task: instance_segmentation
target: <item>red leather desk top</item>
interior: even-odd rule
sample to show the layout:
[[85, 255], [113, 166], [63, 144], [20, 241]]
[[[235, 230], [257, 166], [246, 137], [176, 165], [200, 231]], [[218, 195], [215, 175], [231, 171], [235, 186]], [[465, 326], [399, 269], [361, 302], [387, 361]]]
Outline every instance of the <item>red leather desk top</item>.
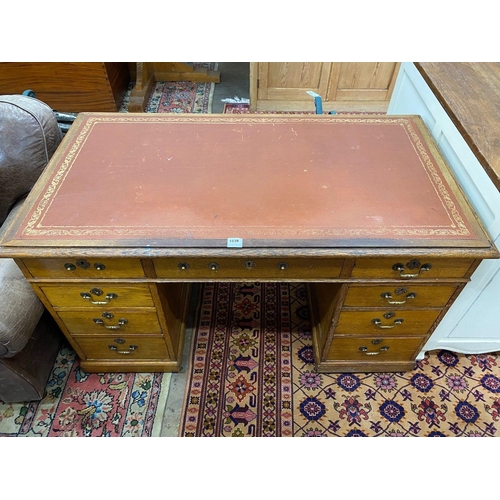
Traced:
[[437, 151], [429, 141], [419, 117], [282, 115], [192, 115], [99, 113], [91, 114], [81, 113], [31, 195], [31, 208], [11, 240], [13, 244], [29, 246], [140, 246], [211, 247], [226, 246], [228, 238], [242, 238], [244, 247], [275, 246], [291, 247], [376, 246], [483, 246], [474, 218]]

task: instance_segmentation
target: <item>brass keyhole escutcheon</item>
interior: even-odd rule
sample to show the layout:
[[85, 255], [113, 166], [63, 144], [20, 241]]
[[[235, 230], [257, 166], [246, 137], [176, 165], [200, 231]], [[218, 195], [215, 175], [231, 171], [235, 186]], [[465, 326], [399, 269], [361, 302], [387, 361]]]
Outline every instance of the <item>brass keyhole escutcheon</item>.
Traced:
[[87, 269], [90, 267], [90, 263], [87, 260], [83, 259], [78, 259], [76, 262], [76, 266], [81, 268], [83, 269]]
[[256, 267], [256, 262], [251, 260], [247, 260], [243, 262], [243, 267], [248, 270], [251, 270]]

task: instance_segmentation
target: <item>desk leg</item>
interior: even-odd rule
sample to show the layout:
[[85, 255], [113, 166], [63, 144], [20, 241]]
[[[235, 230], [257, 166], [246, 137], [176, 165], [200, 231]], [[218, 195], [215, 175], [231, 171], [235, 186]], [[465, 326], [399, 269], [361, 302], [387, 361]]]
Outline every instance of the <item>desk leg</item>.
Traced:
[[307, 286], [308, 299], [310, 311], [314, 357], [317, 370], [325, 359], [325, 351], [331, 342], [331, 338], [333, 334], [333, 325], [334, 319], [338, 311], [342, 304], [340, 297], [343, 289], [342, 284], [328, 283], [308, 283]]
[[152, 63], [136, 63], [136, 82], [134, 87], [131, 92], [128, 108], [128, 112], [145, 112], [148, 99], [154, 84], [156, 81]]
[[185, 333], [187, 324], [190, 304], [191, 292], [192, 287], [190, 283], [162, 283], [154, 285], [154, 292], [159, 301], [159, 305], [157, 309], [159, 320], [163, 330], [167, 348], [176, 367], [171, 371], [180, 371], [184, 346]]

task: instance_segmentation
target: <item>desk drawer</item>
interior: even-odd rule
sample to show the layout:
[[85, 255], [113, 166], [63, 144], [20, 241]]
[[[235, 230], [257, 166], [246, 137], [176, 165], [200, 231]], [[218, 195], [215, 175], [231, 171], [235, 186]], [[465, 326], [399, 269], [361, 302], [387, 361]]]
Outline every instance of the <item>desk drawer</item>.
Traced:
[[156, 312], [141, 312], [122, 310], [108, 310], [103, 313], [100, 311], [87, 310], [85, 311], [59, 311], [58, 314], [72, 335], [99, 335], [103, 334], [107, 335], [114, 332], [118, 335], [133, 334], [154, 334], [161, 335], [162, 331], [157, 317]]
[[402, 361], [408, 361], [414, 359], [424, 337], [393, 337], [389, 338], [383, 337], [371, 337], [367, 337], [345, 338], [346, 337], [334, 338], [327, 356], [327, 360], [334, 361], [362, 361], [367, 362]]
[[426, 258], [414, 259], [392, 258], [368, 259], [357, 259], [351, 274], [352, 278], [390, 279], [403, 280], [405, 281], [423, 279], [450, 278], [466, 278], [474, 260], [470, 259], [452, 259]]
[[410, 334], [425, 335], [433, 324], [441, 312], [441, 310], [382, 310], [378, 311], [341, 311], [334, 334], [359, 335], [373, 334], [396, 335], [405, 335]]
[[98, 338], [90, 337], [80, 337], [74, 338], [86, 356], [87, 360], [96, 360], [103, 361], [107, 359], [111, 360], [122, 359], [125, 361], [130, 361], [140, 359], [169, 359], [168, 352], [163, 338], [159, 337], [149, 337], [133, 336], [127, 337], [106, 336]]
[[144, 277], [144, 271], [140, 259], [97, 259], [51, 258], [49, 259], [24, 259], [23, 262], [34, 278], [139, 278]]
[[154, 307], [154, 303], [148, 285], [133, 285], [127, 286], [114, 284], [100, 283], [95, 284], [83, 283], [79, 284], [45, 284], [40, 287], [42, 291], [55, 308], [84, 307], [100, 308], [117, 307]]
[[351, 285], [348, 290], [344, 303], [345, 307], [402, 307], [406, 306], [415, 307], [444, 307], [457, 289], [457, 285], [419, 285], [412, 283], [391, 284], [372, 286], [366, 284], [360, 285]]
[[261, 258], [249, 259], [227, 258], [199, 258], [191, 259], [163, 258], [154, 260], [155, 271], [159, 278], [184, 279], [239, 279], [243, 280], [266, 279], [288, 279], [339, 278], [344, 259], [318, 258], [314, 259], [308, 258]]

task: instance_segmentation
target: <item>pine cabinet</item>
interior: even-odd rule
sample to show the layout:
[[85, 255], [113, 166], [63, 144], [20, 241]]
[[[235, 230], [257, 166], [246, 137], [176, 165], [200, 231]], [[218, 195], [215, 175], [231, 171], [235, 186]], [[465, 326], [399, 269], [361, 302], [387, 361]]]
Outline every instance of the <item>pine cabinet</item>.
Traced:
[[324, 111], [386, 111], [398, 72], [400, 63], [391, 62], [254, 62], [250, 64], [250, 110], [255, 111], [315, 111], [314, 100], [306, 91], [313, 91], [322, 97]]

